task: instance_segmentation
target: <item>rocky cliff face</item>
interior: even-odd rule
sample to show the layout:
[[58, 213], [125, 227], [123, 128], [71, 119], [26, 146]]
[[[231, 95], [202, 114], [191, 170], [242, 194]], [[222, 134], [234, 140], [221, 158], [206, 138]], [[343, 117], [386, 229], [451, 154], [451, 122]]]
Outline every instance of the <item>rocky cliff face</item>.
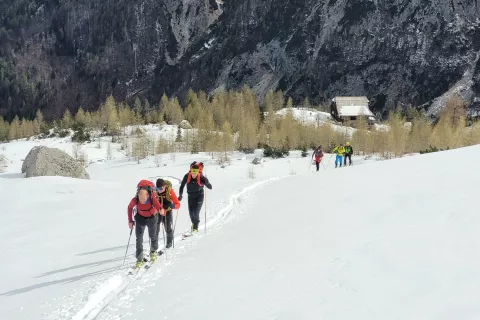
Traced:
[[[313, 102], [326, 102], [335, 95], [368, 95], [375, 113], [400, 104], [424, 105], [434, 115], [448, 96], [457, 93], [468, 100], [471, 110], [480, 110], [480, 4], [478, 0], [408, 0], [389, 1], [367, 0], [252, 0], [234, 1], [192, 0], [138, 1], [134, 0], [78, 1], [26, 1], [15, 1], [29, 4], [27, 17], [17, 23], [22, 27], [7, 27], [0, 31], [1, 48], [0, 55], [16, 73], [26, 73], [26, 82], [35, 84], [37, 91], [31, 101], [37, 101], [57, 116], [67, 107], [76, 108], [80, 106], [94, 107], [111, 92], [120, 101], [141, 94], [156, 102], [163, 93], [182, 95], [189, 88], [211, 92], [220, 88], [236, 88], [248, 83], [260, 97], [270, 88], [280, 89], [298, 101], [308, 95]], [[19, 103], [14, 94], [20, 89], [9, 93], [8, 99], [0, 94], [2, 113], [6, 112], [5, 104], [11, 114], [30, 110], [29, 101]], [[35, 73], [28, 69], [36, 65]]]
[[48, 117], [59, 117], [67, 107], [76, 110], [79, 106], [94, 108], [112, 92], [117, 99], [123, 100], [150, 90], [156, 65], [175, 65], [180, 61], [191, 44], [201, 37], [220, 14], [217, 3], [211, 0], [98, 0], [4, 0], [0, 5], [0, 114], [11, 117], [15, 114], [30, 115], [38, 105]]

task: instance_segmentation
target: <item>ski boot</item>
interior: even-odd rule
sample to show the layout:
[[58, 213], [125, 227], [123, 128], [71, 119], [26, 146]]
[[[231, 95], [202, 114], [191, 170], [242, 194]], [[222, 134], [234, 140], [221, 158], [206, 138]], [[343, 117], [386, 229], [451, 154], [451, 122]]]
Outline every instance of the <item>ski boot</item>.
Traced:
[[157, 252], [155, 251], [151, 251], [150, 254], [150, 261], [152, 262], [156, 260], [157, 258]]
[[138, 261], [137, 260], [135, 267], [136, 269], [141, 268], [144, 264], [145, 263], [143, 259]]
[[171, 232], [167, 232], [167, 240], [166, 247], [167, 249], [171, 247], [172, 247], [173, 241], [173, 231], [169, 231]]

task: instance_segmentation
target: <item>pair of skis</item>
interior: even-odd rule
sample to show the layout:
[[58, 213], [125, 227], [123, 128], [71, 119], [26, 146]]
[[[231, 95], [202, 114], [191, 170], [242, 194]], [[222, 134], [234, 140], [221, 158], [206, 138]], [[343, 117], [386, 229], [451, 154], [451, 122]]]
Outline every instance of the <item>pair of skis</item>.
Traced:
[[[157, 259], [153, 260], [155, 261], [147, 260], [148, 259], [144, 258], [144, 263], [142, 266], [138, 267], [135, 266], [131, 268], [131, 269], [128, 274], [131, 275], [136, 275], [140, 272], [139, 271], [143, 269], [146, 270], [150, 269], [151, 267], [155, 262], [164, 252], [160, 250], [158, 253]], [[191, 232], [187, 232], [182, 235], [182, 240], [186, 240], [185, 239], [193, 236], [195, 234]]]
[[144, 259], [144, 264], [138, 267], [136, 266], [132, 267], [128, 274], [131, 275], [135, 275], [135, 276], [139, 274], [140, 270], [147, 270], [151, 268], [151, 267], [158, 259], [164, 252], [163, 251], [159, 251], [156, 259], [152, 261], [145, 258]]

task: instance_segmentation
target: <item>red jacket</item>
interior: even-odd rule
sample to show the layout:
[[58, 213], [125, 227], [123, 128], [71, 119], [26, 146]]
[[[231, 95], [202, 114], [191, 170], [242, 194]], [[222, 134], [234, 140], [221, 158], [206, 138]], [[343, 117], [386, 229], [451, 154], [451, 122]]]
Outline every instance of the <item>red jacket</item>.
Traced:
[[138, 214], [144, 217], [150, 217], [156, 214], [162, 207], [162, 203], [160, 203], [155, 195], [152, 195], [153, 207], [150, 202], [150, 198], [148, 198], [147, 203], [143, 204], [139, 203], [137, 205], [137, 198], [135, 197], [131, 200], [128, 206], [128, 221], [131, 222], [133, 221], [132, 216], [132, 212], [134, 207], [137, 206], [137, 214]]

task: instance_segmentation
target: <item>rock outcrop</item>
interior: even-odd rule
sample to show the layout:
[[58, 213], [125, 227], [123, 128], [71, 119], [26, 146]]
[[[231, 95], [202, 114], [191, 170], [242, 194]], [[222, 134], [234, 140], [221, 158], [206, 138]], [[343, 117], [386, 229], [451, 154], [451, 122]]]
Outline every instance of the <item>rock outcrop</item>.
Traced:
[[22, 166], [22, 173], [25, 173], [27, 178], [41, 176], [59, 176], [83, 179], [89, 179], [89, 175], [82, 166], [77, 163], [72, 157], [58, 149], [41, 146], [39, 147], [34, 147], [29, 153], [25, 159]]
[[190, 123], [189, 124], [188, 120], [182, 120], [179, 126], [181, 127], [179, 128], [186, 129], [192, 129], [192, 127]]

